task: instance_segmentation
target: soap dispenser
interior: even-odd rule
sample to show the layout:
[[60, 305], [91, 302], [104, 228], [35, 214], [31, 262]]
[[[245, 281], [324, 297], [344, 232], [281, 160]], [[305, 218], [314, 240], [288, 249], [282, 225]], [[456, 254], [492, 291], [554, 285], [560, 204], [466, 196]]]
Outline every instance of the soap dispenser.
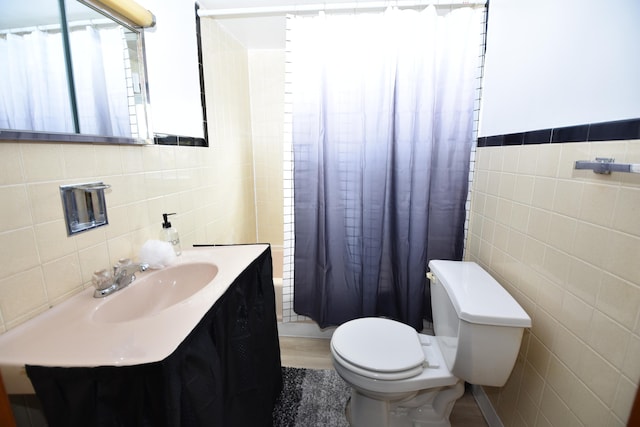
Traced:
[[175, 213], [163, 213], [163, 219], [162, 230], [160, 234], [160, 240], [166, 241], [172, 244], [174, 251], [177, 256], [181, 255], [181, 247], [178, 232], [171, 224], [168, 220], [168, 215], [175, 215]]

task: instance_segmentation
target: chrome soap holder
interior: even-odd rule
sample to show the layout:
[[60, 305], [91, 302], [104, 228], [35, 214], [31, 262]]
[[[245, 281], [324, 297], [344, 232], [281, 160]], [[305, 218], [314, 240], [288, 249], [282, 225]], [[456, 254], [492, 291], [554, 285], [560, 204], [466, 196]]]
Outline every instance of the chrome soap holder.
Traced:
[[104, 190], [111, 187], [103, 182], [94, 182], [90, 183], [78, 184], [60, 186], [60, 190], [67, 229], [68, 236], [94, 228], [108, 224], [106, 205], [105, 201]]
[[640, 173], [640, 164], [628, 164], [616, 163], [614, 158], [597, 157], [594, 161], [583, 161], [585, 160], [576, 161], [574, 165], [574, 169], [590, 169], [595, 173], [608, 175], [612, 172]]

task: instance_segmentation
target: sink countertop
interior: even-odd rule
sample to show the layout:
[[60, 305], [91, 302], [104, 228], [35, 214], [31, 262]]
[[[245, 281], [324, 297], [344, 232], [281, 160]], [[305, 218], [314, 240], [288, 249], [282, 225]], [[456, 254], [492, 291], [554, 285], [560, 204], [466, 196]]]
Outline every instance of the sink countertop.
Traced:
[[[123, 292], [122, 297], [126, 296], [127, 288], [107, 297], [99, 299], [93, 297], [94, 287], [88, 288], [30, 320], [0, 335], [0, 364], [7, 382], [5, 371], [18, 370], [22, 372], [25, 365], [68, 367], [123, 366], [155, 362], [162, 360], [171, 354], [193, 329], [213, 305], [245, 269], [268, 248], [266, 244], [205, 247], [184, 250], [175, 263], [205, 262], [217, 265], [218, 273], [212, 281], [190, 297], [153, 315], [119, 323], [100, 323], [93, 320], [93, 313], [112, 298]], [[151, 272], [137, 273], [139, 279]], [[135, 280], [129, 287], [137, 285]], [[12, 387], [7, 384], [10, 393]]]

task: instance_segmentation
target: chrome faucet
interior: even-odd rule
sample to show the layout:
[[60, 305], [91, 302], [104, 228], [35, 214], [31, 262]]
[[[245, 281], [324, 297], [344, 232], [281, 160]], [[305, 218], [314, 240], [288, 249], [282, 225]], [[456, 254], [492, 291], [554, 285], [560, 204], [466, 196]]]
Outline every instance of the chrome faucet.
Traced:
[[107, 270], [102, 270], [94, 273], [93, 279], [93, 283], [96, 288], [94, 295], [95, 298], [100, 298], [105, 297], [126, 287], [136, 279], [135, 272], [143, 272], [147, 270], [149, 265], [145, 263], [133, 263], [128, 259], [121, 259], [116, 266], [113, 267], [113, 275], [109, 274]]

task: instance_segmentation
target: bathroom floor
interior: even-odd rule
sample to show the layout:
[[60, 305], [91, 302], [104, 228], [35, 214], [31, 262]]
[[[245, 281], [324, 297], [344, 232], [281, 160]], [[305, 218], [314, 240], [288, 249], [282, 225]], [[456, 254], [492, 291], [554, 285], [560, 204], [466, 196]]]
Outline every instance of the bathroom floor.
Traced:
[[[280, 337], [281, 359], [282, 365], [292, 367], [316, 369], [333, 369], [332, 365], [328, 339], [288, 337]], [[469, 389], [462, 398], [457, 401], [452, 412], [450, 419], [452, 427], [487, 427], [488, 425], [484, 419]]]

